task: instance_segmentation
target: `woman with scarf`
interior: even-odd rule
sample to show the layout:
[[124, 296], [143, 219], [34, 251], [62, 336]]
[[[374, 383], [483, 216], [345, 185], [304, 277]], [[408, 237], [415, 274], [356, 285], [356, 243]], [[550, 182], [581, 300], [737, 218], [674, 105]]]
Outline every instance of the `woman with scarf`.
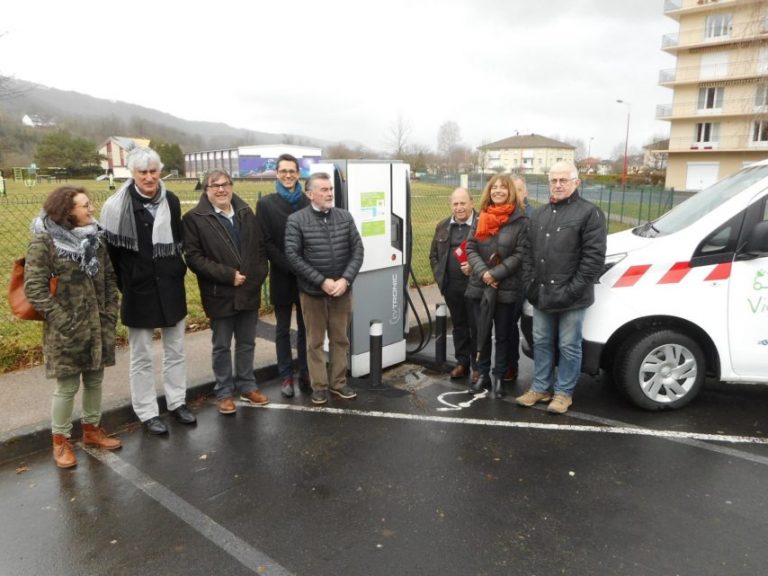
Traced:
[[[104, 368], [115, 364], [115, 335], [118, 301], [116, 281], [99, 225], [93, 218], [94, 207], [83, 187], [62, 186], [56, 189], [46, 198], [41, 214], [30, 224], [33, 237], [28, 246], [25, 269], [25, 292], [29, 301], [44, 318], [43, 333], [43, 348], [46, 376], [57, 380], [52, 406], [53, 457], [58, 467], [69, 468], [76, 465], [76, 457], [70, 439], [73, 426], [71, 421], [75, 397], [82, 379], [82, 427], [84, 444], [112, 450], [122, 446], [119, 440], [108, 437], [100, 426], [102, 384]], [[49, 280], [53, 275], [58, 278], [56, 294], [52, 296], [49, 291]]]
[[[528, 221], [522, 199], [518, 197], [512, 178], [506, 174], [493, 176], [486, 185], [480, 201], [480, 211], [476, 228], [468, 240], [467, 256], [473, 272], [464, 296], [472, 300], [478, 322], [478, 345], [479, 354], [477, 366], [481, 376], [472, 386], [473, 392], [481, 392], [490, 382], [492, 395], [497, 398], [503, 397], [502, 379], [507, 369], [509, 350], [509, 342], [516, 327], [517, 310], [523, 303], [523, 268], [529, 265]], [[495, 331], [495, 360], [492, 380], [490, 376], [491, 352], [491, 325]], [[487, 327], [483, 334], [480, 328], [481, 324]]]

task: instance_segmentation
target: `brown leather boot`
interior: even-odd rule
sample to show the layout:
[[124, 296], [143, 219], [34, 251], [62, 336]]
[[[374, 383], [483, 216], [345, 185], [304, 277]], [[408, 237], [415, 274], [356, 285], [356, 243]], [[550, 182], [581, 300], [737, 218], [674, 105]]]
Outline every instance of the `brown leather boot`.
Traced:
[[87, 446], [93, 446], [109, 450], [113, 450], [121, 447], [121, 440], [107, 436], [103, 428], [102, 428], [97, 425], [84, 423], [82, 424], [83, 434], [83, 443]]
[[68, 438], [61, 434], [53, 434], [53, 456], [57, 466], [61, 468], [70, 468], [76, 466], [77, 462], [73, 447], [69, 441]]

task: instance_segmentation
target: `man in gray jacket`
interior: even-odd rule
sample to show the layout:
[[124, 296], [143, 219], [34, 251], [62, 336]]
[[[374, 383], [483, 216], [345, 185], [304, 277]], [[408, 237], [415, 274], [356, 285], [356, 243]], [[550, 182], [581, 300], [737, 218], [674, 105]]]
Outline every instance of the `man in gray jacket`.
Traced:
[[606, 218], [600, 208], [578, 195], [579, 180], [577, 168], [571, 162], [557, 162], [549, 171], [550, 200], [532, 214], [529, 230], [533, 272], [526, 278], [527, 298], [534, 307], [533, 326], [534, 352], [534, 382], [528, 391], [516, 399], [519, 405], [531, 407], [538, 402], [549, 402], [548, 412], [558, 414], [564, 414], [572, 403], [572, 396], [581, 374], [582, 346], [582, 327], [586, 309], [594, 302], [594, 285], [603, 273], [607, 239]]
[[[258, 391], [254, 373], [255, 338], [260, 302], [261, 286], [267, 274], [268, 267], [256, 218], [249, 205], [233, 193], [231, 176], [225, 170], [211, 170], [203, 180], [204, 191], [197, 206], [183, 216], [185, 258], [189, 267], [197, 276], [203, 308], [210, 321], [212, 332], [212, 366], [216, 382], [214, 389], [220, 414], [234, 414], [236, 410], [234, 398], [236, 392], [240, 394], [240, 399], [252, 405], [259, 406], [267, 404], [269, 400]], [[235, 340], [234, 372], [232, 363], [231, 344], [233, 336]]]
[[315, 173], [309, 178], [306, 189], [312, 204], [288, 216], [285, 235], [285, 254], [298, 280], [299, 294], [307, 337], [307, 357], [312, 390], [312, 403], [325, 404], [328, 398], [329, 380], [323, 347], [326, 332], [330, 344], [330, 392], [346, 399], [354, 398], [357, 394], [346, 383], [347, 358], [349, 346], [347, 331], [351, 320], [352, 304], [351, 286], [362, 265], [364, 253], [362, 241], [351, 214], [342, 208], [334, 207], [334, 190], [330, 176], [325, 173]]

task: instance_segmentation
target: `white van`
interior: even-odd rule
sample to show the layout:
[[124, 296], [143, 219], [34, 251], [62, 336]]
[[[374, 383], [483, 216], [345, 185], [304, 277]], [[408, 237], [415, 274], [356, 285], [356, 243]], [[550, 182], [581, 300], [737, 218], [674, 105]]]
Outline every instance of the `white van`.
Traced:
[[608, 235], [606, 270], [595, 287], [595, 303], [587, 310], [583, 331], [583, 372], [594, 374], [604, 368], [637, 405], [647, 409], [669, 409], [683, 407], [698, 394], [707, 375], [726, 382], [768, 383], [768, 160], [750, 166], [696, 194], [656, 220], [633, 229]]

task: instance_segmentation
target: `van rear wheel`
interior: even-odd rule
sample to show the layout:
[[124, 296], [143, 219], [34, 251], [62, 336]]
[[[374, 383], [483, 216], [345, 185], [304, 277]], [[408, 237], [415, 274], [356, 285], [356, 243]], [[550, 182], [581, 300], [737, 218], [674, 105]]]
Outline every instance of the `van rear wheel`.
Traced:
[[705, 376], [705, 358], [701, 348], [695, 340], [675, 330], [652, 328], [640, 332], [629, 340], [620, 348], [616, 358], [615, 381], [637, 406], [650, 410], [676, 409], [686, 405], [700, 392]]

